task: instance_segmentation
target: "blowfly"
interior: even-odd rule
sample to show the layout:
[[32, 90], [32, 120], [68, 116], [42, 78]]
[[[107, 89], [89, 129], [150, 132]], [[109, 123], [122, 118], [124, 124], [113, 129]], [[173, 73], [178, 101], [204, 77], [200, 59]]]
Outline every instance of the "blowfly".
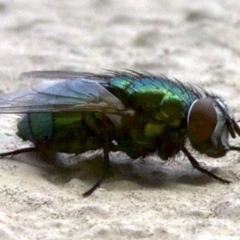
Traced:
[[56, 154], [60, 152], [79, 154], [92, 150], [103, 149], [104, 172], [95, 185], [82, 195], [88, 196], [101, 184], [109, 170], [109, 152], [122, 151], [133, 159], [147, 156], [156, 152], [161, 159], [167, 160], [173, 157], [181, 151], [187, 158], [194, 168], [225, 184], [230, 182], [201, 167], [197, 160], [192, 156], [186, 145], [186, 141], [189, 140], [193, 148], [199, 152], [213, 158], [220, 158], [230, 150], [240, 151], [240, 147], [231, 146], [228, 139], [229, 135], [233, 138], [240, 135], [240, 129], [233, 117], [229, 113], [227, 107], [220, 98], [194, 86], [184, 84], [176, 80], [171, 80], [166, 77], [140, 73], [133, 71], [110, 71], [104, 74], [83, 73], [79, 72], [47, 71], [34, 71], [21, 74], [22, 78], [34, 79], [38, 78], [46, 81], [35, 86], [14, 92], [0, 95], [0, 114], [23, 114], [18, 123], [18, 136], [33, 143], [33, 147], [26, 148], [0, 154], [0, 157], [34, 151], [38, 153], [44, 160], [54, 164], [58, 164]]

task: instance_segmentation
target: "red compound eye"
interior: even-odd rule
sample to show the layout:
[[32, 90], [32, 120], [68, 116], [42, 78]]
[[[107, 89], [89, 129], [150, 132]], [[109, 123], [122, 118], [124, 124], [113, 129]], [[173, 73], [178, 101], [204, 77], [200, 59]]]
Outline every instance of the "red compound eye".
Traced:
[[204, 141], [210, 138], [216, 126], [217, 122], [217, 114], [215, 109], [213, 105], [213, 100], [209, 98], [201, 98], [203, 99], [196, 100], [193, 104], [189, 110], [188, 117], [188, 130], [189, 138], [191, 142], [199, 143]]

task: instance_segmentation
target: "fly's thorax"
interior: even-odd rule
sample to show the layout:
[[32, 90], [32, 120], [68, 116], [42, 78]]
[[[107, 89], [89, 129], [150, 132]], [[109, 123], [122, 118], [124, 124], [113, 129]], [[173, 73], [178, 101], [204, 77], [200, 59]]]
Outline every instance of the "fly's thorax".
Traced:
[[227, 121], [230, 117], [228, 114], [226, 107], [220, 99], [215, 97], [206, 96], [200, 99], [195, 100], [190, 107], [188, 112], [187, 123], [187, 130], [189, 139], [193, 147], [198, 151], [207, 155], [211, 157], [220, 157], [225, 155], [229, 148], [228, 139], [228, 135], [229, 131]]

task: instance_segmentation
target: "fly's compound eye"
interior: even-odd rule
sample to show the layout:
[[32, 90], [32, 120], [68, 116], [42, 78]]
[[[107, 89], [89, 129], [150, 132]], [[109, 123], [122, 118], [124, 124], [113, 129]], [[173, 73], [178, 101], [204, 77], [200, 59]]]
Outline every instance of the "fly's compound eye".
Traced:
[[207, 97], [200, 99], [196, 100], [191, 106], [188, 113], [188, 136], [191, 143], [194, 148], [201, 153], [204, 153], [212, 157], [220, 157], [226, 154], [228, 146], [228, 132], [225, 125], [226, 121], [226, 117], [219, 107], [220, 103], [222, 108], [224, 106], [222, 102], [218, 99]]
[[189, 110], [188, 117], [188, 132], [190, 140], [192, 139], [195, 142], [201, 142], [205, 141], [210, 138], [216, 126], [217, 122], [217, 115], [211, 99], [207, 98], [201, 98], [203, 99], [196, 100], [191, 106]]

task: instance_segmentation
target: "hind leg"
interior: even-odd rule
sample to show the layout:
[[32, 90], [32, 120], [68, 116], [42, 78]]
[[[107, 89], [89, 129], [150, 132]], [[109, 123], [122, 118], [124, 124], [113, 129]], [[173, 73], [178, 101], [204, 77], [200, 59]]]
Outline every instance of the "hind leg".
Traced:
[[30, 152], [36, 152], [37, 150], [37, 148], [35, 147], [31, 147], [27, 148], [19, 149], [3, 153], [0, 153], [0, 157], [11, 156], [13, 156], [19, 154]]

